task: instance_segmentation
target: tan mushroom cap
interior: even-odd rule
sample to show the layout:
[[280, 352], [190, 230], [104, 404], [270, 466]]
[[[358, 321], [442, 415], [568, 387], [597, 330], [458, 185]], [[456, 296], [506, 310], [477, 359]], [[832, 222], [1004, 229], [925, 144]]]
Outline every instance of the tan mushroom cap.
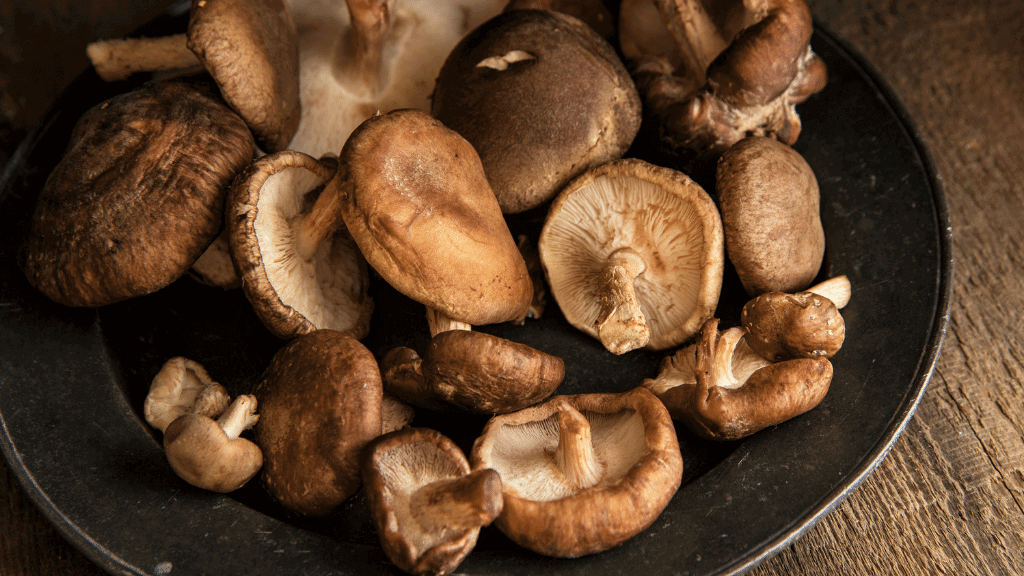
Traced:
[[529, 273], [486, 179], [475, 149], [463, 138], [421, 110], [400, 110], [370, 118], [355, 130], [340, 153], [338, 173], [323, 193], [340, 197], [344, 221], [368, 263], [397, 291], [455, 320], [478, 326], [523, 318], [534, 294]]
[[360, 340], [368, 331], [374, 303], [368, 294], [369, 276], [365, 261], [337, 214], [328, 214], [321, 219], [314, 209], [325, 184], [335, 175], [336, 162], [331, 159], [318, 160], [296, 151], [283, 151], [261, 157], [236, 179], [227, 201], [229, 238], [233, 258], [242, 278], [245, 293], [262, 322], [277, 336], [287, 339], [318, 329], [330, 329], [348, 333]]
[[746, 303], [741, 312], [740, 323], [748, 331], [747, 340], [753, 350], [770, 361], [777, 361], [798, 358], [831, 358], [839, 351], [845, 339], [845, 322], [835, 303], [824, 296], [809, 291], [792, 294], [773, 292], [762, 294]]
[[573, 557], [599, 552], [619, 545], [648, 527], [664, 509], [680, 485], [683, 465], [676, 434], [667, 410], [649, 390], [640, 387], [624, 393], [556, 396], [539, 405], [490, 419], [474, 445], [470, 459], [474, 469], [493, 468], [501, 475], [505, 508], [494, 524], [513, 541], [536, 552], [550, 556]]
[[255, 148], [251, 133], [242, 120], [223, 103], [205, 96], [187, 85], [171, 82], [154, 82], [110, 99], [90, 109], [78, 120], [64, 155], [49, 176], [39, 196], [21, 263], [29, 282], [54, 301], [70, 306], [96, 307], [155, 292], [181, 277], [220, 233], [225, 196], [233, 178], [252, 160]]
[[382, 387], [376, 359], [361, 343], [346, 334], [330, 330], [320, 330], [297, 337], [277, 352], [252, 392], [261, 405], [261, 417], [254, 429], [254, 440], [264, 452], [265, 463], [261, 475], [262, 483], [268, 494], [286, 510], [300, 515], [325, 516], [357, 491], [360, 485], [360, 454], [369, 441], [382, 433]]
[[696, 344], [686, 347], [664, 360], [658, 378], [646, 380], [643, 385], [657, 394], [674, 418], [679, 419], [696, 434], [712, 440], [736, 440], [795, 417], [817, 406], [827, 394], [833, 374], [832, 364], [825, 358], [801, 358], [774, 363], [766, 360], [748, 346], [745, 328], [735, 327], [722, 332], [718, 331], [718, 319], [713, 318], [706, 321]]
[[502, 509], [501, 479], [495, 471], [488, 469], [471, 472], [465, 456], [455, 443], [437, 431], [424, 428], [409, 428], [376, 438], [366, 449], [362, 471], [366, 497], [382, 547], [390, 560], [403, 571], [415, 575], [439, 575], [451, 573], [475, 547], [481, 527], [490, 524]]
[[550, 290], [570, 325], [600, 340], [611, 352], [620, 353], [643, 347], [656, 351], [678, 345], [696, 334], [702, 323], [714, 313], [720, 293], [724, 266], [724, 245], [721, 221], [713, 201], [700, 186], [682, 173], [632, 158], [609, 162], [577, 178], [554, 200], [540, 236], [539, 249]]
[[231, 402], [229, 393], [222, 385], [214, 381], [205, 368], [199, 363], [181, 356], [166, 361], [150, 384], [150, 389], [143, 406], [143, 413], [147, 423], [163, 432], [169, 424], [180, 416], [189, 413], [215, 418], [219, 417]]
[[635, 85], [611, 45], [581, 20], [552, 10], [511, 10], [491, 19], [470, 33], [454, 48], [441, 69], [432, 98], [431, 114], [466, 138], [478, 152], [488, 178], [504, 214], [514, 214], [532, 209], [552, 199], [571, 179], [590, 168], [622, 156], [630, 146], [641, 125], [641, 103]]

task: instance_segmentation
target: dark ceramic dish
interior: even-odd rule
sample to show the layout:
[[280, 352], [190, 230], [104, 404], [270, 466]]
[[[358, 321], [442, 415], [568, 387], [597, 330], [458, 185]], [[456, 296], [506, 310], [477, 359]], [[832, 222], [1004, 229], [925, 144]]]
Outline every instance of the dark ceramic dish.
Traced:
[[[68, 309], [50, 302], [27, 285], [14, 260], [39, 188], [62, 153], [74, 121], [91, 105], [133, 86], [127, 83], [107, 85], [88, 72], [77, 78], [15, 154], [0, 183], [0, 319], [0, 446], [13, 474], [40, 509], [73, 544], [110, 573], [195, 575], [356, 574], [396, 572], [381, 552], [361, 493], [326, 520], [290, 520], [268, 503], [255, 481], [230, 497], [203, 492], [180, 481], [167, 466], [157, 436], [138, 415], [150, 381], [165, 360], [179, 354], [199, 361], [234, 394], [248, 392], [280, 344], [257, 321], [241, 292], [207, 288], [186, 277], [156, 294], [96, 310]], [[617, 549], [576, 560], [554, 560], [517, 548], [491, 527], [483, 531], [478, 546], [457, 571], [466, 574], [730, 574], [744, 571], [789, 544], [835, 506], [877, 466], [912, 416], [933, 370], [947, 323], [951, 293], [951, 235], [943, 195], [931, 160], [905, 111], [881, 78], [844, 42], [818, 25], [811, 45], [829, 66], [829, 87], [798, 108], [805, 128], [796, 146], [819, 176], [828, 249], [822, 278], [845, 273], [852, 281], [853, 297], [843, 312], [848, 328], [845, 346], [834, 359], [835, 377], [825, 402], [811, 412], [736, 443], [710, 443], [679, 429], [686, 469], [682, 488], [652, 527]], [[568, 326], [551, 303], [545, 318], [522, 327], [498, 326], [484, 328], [565, 358], [568, 373], [559, 393], [626, 390], [655, 374], [662, 354], [635, 352], [616, 358]], [[378, 282], [374, 287], [377, 312], [366, 345], [378, 355], [401, 343], [423, 351], [427, 337], [422, 309]], [[437, 427], [468, 449], [485, 420], [471, 417], [457, 423], [422, 412], [414, 424]], [[734, 276], [728, 276], [718, 316], [733, 324], [745, 299]], [[180, 12], [159, 19], [140, 32], [151, 35], [184, 28]], [[513, 227], [535, 232], [544, 213], [533, 213], [512, 222]]]

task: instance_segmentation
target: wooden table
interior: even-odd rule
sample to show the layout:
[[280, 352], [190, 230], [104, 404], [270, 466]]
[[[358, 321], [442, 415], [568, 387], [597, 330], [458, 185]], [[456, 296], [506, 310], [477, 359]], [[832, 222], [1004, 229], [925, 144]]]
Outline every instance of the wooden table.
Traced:
[[[838, 507], [792, 545], [751, 572], [759, 576], [791, 574], [1024, 574], [1024, 325], [1024, 228], [1021, 217], [1024, 149], [1024, 12], [1019, 2], [959, 2], [830, 0], [810, 2], [817, 17], [860, 51], [886, 78], [917, 124], [942, 177], [955, 234], [954, 251], [956, 267], [952, 316], [938, 366], [914, 419], [878, 469]], [[91, 38], [122, 35], [162, 11], [167, 2], [116, 2], [112, 0], [0, 0], [0, 166], [9, 160], [14, 147], [59, 89], [87, 65], [82, 48]], [[103, 573], [50, 527], [0, 461], [0, 573], [7, 576]]]

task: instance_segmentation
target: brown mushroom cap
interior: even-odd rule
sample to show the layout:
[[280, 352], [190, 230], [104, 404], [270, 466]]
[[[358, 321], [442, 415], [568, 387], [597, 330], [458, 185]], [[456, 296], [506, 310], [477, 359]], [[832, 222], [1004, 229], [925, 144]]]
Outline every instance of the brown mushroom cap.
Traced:
[[422, 359], [408, 348], [396, 348], [385, 356], [382, 367], [385, 389], [413, 404], [435, 409], [454, 409], [484, 414], [507, 413], [535, 404], [553, 393], [564, 377], [564, 364], [561, 359], [523, 344], [481, 332], [454, 330], [440, 333], [433, 337]]
[[261, 405], [261, 417], [254, 429], [256, 442], [264, 452], [265, 464], [260, 478], [269, 495], [285, 509], [301, 515], [321, 516], [328, 513], [357, 491], [360, 485], [359, 458], [367, 443], [381, 433], [382, 386], [376, 360], [362, 344], [346, 334], [330, 330], [318, 330], [294, 339], [277, 352], [252, 392]]
[[607, 163], [576, 178], [553, 202], [540, 236], [539, 248], [550, 291], [570, 324], [602, 341], [615, 354], [642, 347], [654, 350], [669, 348], [691, 338], [715, 311], [720, 293], [724, 267], [723, 226], [713, 201], [701, 187], [682, 173], [631, 158]]
[[680, 420], [697, 435], [714, 440], [733, 440], [745, 437], [806, 412], [819, 404], [829, 389], [833, 372], [831, 363], [825, 358], [803, 358], [774, 363], [765, 360], [745, 344], [745, 328], [738, 327], [722, 332], [717, 331], [719, 319], [712, 318], [706, 322], [695, 345], [682, 349], [664, 361], [658, 378], [646, 380], [643, 385], [655, 392], [674, 417]]
[[494, 468], [502, 477], [504, 508], [495, 525], [514, 542], [541, 554], [563, 557], [576, 557], [609, 549], [638, 534], [655, 520], [677, 490], [681, 481], [683, 462], [669, 413], [649, 390], [640, 387], [621, 394], [588, 394], [554, 397], [543, 403], [514, 413], [492, 417], [473, 446], [471, 461], [474, 469]]
[[794, 294], [775, 292], [765, 293], [749, 301], [742, 309], [740, 322], [748, 332], [746, 339], [750, 347], [757, 353], [773, 362], [795, 358], [831, 358], [841, 347], [845, 338], [845, 322], [836, 305], [829, 298], [807, 291]]
[[300, 152], [283, 151], [259, 158], [234, 181], [227, 202], [229, 239], [233, 257], [243, 279], [243, 289], [261, 320], [275, 335], [286, 339], [318, 329], [329, 329], [349, 333], [358, 340], [367, 334], [374, 303], [368, 294], [369, 276], [366, 263], [334, 208], [316, 210], [324, 186], [334, 175], [337, 162], [328, 158], [318, 160]]
[[379, 437], [370, 443], [365, 453], [362, 471], [367, 501], [383, 549], [390, 560], [403, 571], [415, 575], [440, 575], [452, 572], [474, 548], [481, 526], [489, 525], [502, 509], [501, 479], [495, 471], [488, 469], [472, 472], [462, 451], [449, 439], [436, 431], [423, 428], [408, 428]]
[[97, 307], [157, 291], [183, 275], [220, 233], [225, 194], [233, 178], [252, 160], [255, 145], [247, 126], [230, 108], [181, 83], [155, 82], [108, 100], [87, 111], [73, 129], [69, 146], [40, 193], [23, 257], [23, 269], [29, 281], [48, 297], [67, 306]]
[[424, 112], [415, 110], [400, 110], [370, 118], [354, 131], [340, 154], [338, 175], [331, 181], [323, 194], [335, 194], [341, 199], [343, 220], [370, 265], [400, 292], [453, 319], [475, 325], [495, 323], [524, 317], [533, 295], [532, 284], [526, 266], [488, 184], [476, 152], [466, 140]]
[[820, 215], [820, 197], [818, 185], [813, 171], [801, 155], [790, 147], [770, 138], [752, 136], [742, 140], [727, 150], [719, 159], [716, 185], [725, 234], [726, 252], [748, 294], [752, 296], [772, 291], [795, 292], [807, 288], [819, 272], [824, 257], [825, 237]]
[[641, 103], [633, 81], [611, 46], [589, 26], [571, 16], [548, 10], [513, 10], [496, 16], [467, 35], [452, 51], [438, 75], [432, 99], [431, 114], [466, 138], [478, 152], [488, 178], [504, 214], [514, 214], [528, 210], [550, 200], [573, 178], [589, 168], [620, 157], [628, 150], [641, 125]]
[[510, 0], [503, 10], [507, 11], [517, 9], [551, 10], [572, 16], [584, 22], [602, 37], [610, 40], [615, 34], [615, 19], [608, 8], [602, 0]]
[[149, 391], [143, 405], [144, 417], [149, 424], [163, 432], [169, 424], [182, 415], [189, 413], [197, 414], [213, 418], [219, 417], [229, 405], [231, 400], [228, 391], [220, 384], [214, 381], [202, 365], [192, 360], [182, 357], [174, 357], [167, 361], [151, 382]]

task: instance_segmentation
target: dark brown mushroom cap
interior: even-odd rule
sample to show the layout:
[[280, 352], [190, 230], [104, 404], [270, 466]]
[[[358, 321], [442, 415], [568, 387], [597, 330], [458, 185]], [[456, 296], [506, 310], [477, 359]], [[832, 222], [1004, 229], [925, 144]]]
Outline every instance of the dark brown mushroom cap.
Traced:
[[[576, 557], [609, 549], [640, 533], [656, 519], [673, 496], [681, 482], [683, 463], [673, 424], [663, 404], [646, 388], [638, 388], [621, 394], [586, 394], [554, 397], [541, 404], [514, 413], [492, 417], [474, 444], [470, 460], [474, 469], [494, 468], [502, 477], [504, 508], [495, 525], [514, 542], [541, 554], [563, 557]], [[597, 463], [594, 470], [588, 487], [580, 487], [555, 464], [564, 427], [564, 433], [590, 443]]]
[[188, 45], [217, 83], [226, 102], [243, 117], [265, 151], [274, 152], [286, 148], [297, 128], [301, 114], [299, 94], [299, 56], [298, 33], [286, 3], [281, 0], [205, 0], [192, 2], [188, 32]]
[[794, 292], [807, 288], [819, 272], [825, 249], [825, 236], [820, 214], [820, 195], [817, 181], [812, 169], [800, 154], [788, 146], [770, 138], [753, 136], [739, 141], [725, 152], [718, 161], [716, 186], [725, 234], [726, 252], [748, 294], [752, 296], [771, 291]]
[[616, 33], [615, 26], [615, 19], [609, 9], [602, 0], [510, 0], [504, 9], [505, 11], [517, 9], [551, 10], [572, 16], [582, 21], [592, 28], [603, 38], [612, 39]]
[[368, 442], [381, 433], [382, 386], [376, 360], [364, 346], [348, 335], [330, 330], [319, 330], [293, 339], [276, 354], [253, 390], [261, 408], [260, 420], [254, 429], [256, 442], [264, 452], [265, 463], [261, 475], [263, 486], [271, 497], [287, 510], [302, 515], [321, 516], [328, 513], [357, 491], [360, 485], [360, 454]]
[[526, 345], [481, 332], [462, 330], [452, 330], [437, 334], [431, 340], [422, 360], [412, 350], [399, 348], [388, 353], [382, 365], [385, 389], [413, 404], [433, 409], [466, 411], [484, 414], [508, 413], [534, 404], [550, 396], [560, 384], [564, 376], [564, 362], [559, 358]]
[[29, 282], [53, 300], [69, 306], [96, 307], [155, 292], [183, 275], [220, 232], [225, 195], [233, 177], [251, 161], [255, 150], [252, 136], [242, 119], [221, 102], [212, 99], [183, 84], [159, 81], [105, 101], [86, 112], [76, 125], [64, 156], [49, 176], [39, 197], [21, 263]]
[[514, 10], [498, 15], [467, 35], [452, 51], [438, 75], [432, 99], [431, 113], [464, 137], [476, 148], [503, 213], [520, 213], [550, 200], [574, 177], [592, 167], [623, 156], [641, 127], [641, 103], [634, 83], [610, 44], [583, 22], [565, 14], [546, 10]]
[[812, 292], [789, 293], [771, 292], [760, 295], [748, 302], [742, 309], [740, 322], [748, 331], [747, 342], [754, 351], [772, 362], [794, 358], [831, 358], [841, 347], [845, 338], [845, 322], [836, 305], [830, 299]]
[[[735, 352], [745, 333], [744, 328], [734, 328], [722, 334], [717, 330], [719, 319], [712, 318], [706, 322], [694, 349], [684, 349], [677, 353], [694, 355], [689, 374], [683, 372], [674, 376], [665, 372], [678, 370], [689, 362], [682, 361], [676, 366], [666, 363], [658, 379], [675, 377], [678, 381], [668, 384], [646, 381], [644, 385], [653, 389], [661, 388], [658, 395], [674, 418], [679, 419], [696, 434], [712, 440], [733, 440], [745, 437], [804, 413], [818, 405], [828, 392], [833, 374], [832, 364], [825, 358], [801, 358], [776, 363], [760, 362], [759, 355], [752, 363], [748, 355], [758, 356], [748, 349], [745, 358]], [[748, 363], [746, 370], [737, 369], [736, 363]]]
[[440, 575], [452, 572], [475, 547], [481, 526], [489, 525], [502, 509], [501, 479], [494, 470], [471, 471], [465, 456], [455, 443], [437, 431], [424, 428], [407, 428], [380, 436], [369, 444], [365, 452], [362, 471], [367, 501], [384, 552], [393, 563], [405, 572], [415, 575]]
[[369, 264], [397, 290], [455, 320], [477, 325], [508, 321], [524, 317], [532, 299], [532, 284], [525, 264], [489, 186], [474, 148], [463, 138], [424, 112], [412, 109], [395, 111], [367, 119], [353, 132], [340, 153], [338, 174], [324, 193], [337, 193], [341, 199], [344, 221]]
[[368, 293], [369, 277], [367, 265], [353, 239], [338, 217], [333, 218], [336, 226], [318, 233], [324, 239], [315, 244], [315, 250], [307, 259], [300, 254], [299, 246], [305, 217], [310, 213], [325, 185], [335, 174], [337, 162], [329, 158], [318, 160], [300, 152], [286, 150], [259, 158], [234, 180], [227, 201], [227, 227], [233, 260], [243, 280], [242, 287], [258, 316], [271, 332], [281, 338], [288, 339], [318, 329], [329, 329], [348, 333], [359, 340], [367, 334], [374, 302]]

